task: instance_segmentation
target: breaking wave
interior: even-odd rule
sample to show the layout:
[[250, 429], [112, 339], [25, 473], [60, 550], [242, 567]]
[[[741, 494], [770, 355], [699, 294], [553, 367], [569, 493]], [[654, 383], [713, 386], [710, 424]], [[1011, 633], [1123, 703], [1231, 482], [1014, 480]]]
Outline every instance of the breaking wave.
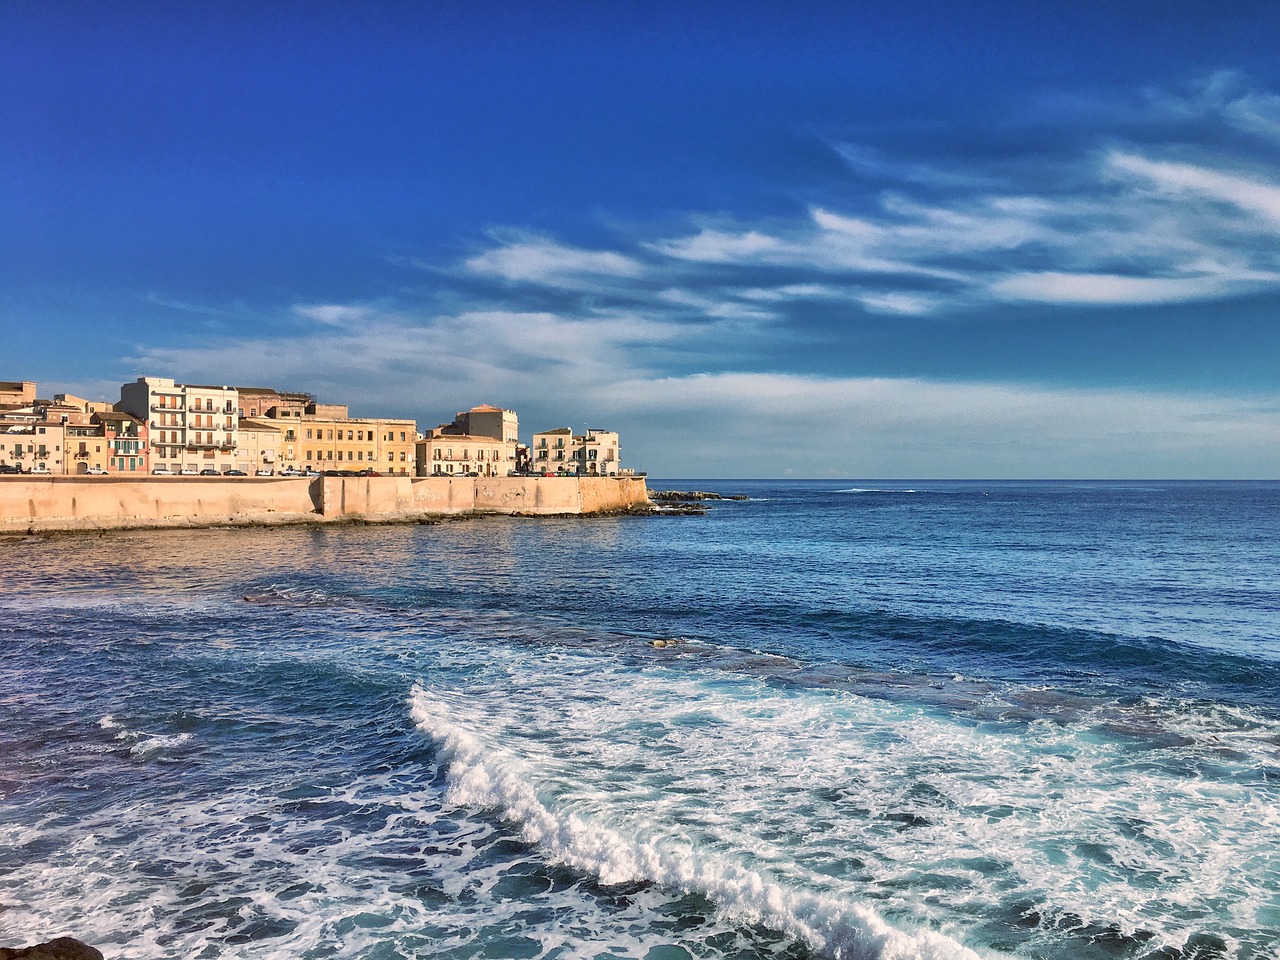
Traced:
[[410, 698], [411, 715], [418, 728], [435, 742], [447, 771], [447, 802], [462, 808], [492, 809], [519, 829], [521, 837], [555, 861], [595, 876], [604, 886], [646, 882], [708, 897], [730, 918], [779, 930], [832, 960], [978, 960], [978, 954], [950, 938], [931, 930], [903, 931], [888, 924], [866, 905], [846, 902], [837, 896], [788, 886], [725, 855], [698, 849], [689, 843], [632, 836], [582, 813], [561, 809], [540, 795], [534, 772], [513, 753], [486, 745], [464, 725], [450, 718], [450, 705], [415, 685]]

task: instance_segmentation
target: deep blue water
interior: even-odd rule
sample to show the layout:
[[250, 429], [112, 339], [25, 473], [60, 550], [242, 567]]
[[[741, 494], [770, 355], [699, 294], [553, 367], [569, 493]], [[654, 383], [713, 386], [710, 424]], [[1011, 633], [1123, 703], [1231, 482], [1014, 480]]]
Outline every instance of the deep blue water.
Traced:
[[715, 503], [706, 517], [469, 520], [438, 525], [147, 532], [0, 542], [0, 946], [71, 933], [120, 958], [273, 957], [805, 958], [810, 957], [1277, 958], [1280, 931], [1280, 483], [1082, 483], [803, 481], [669, 481], [650, 486], [749, 494], [751, 501]]

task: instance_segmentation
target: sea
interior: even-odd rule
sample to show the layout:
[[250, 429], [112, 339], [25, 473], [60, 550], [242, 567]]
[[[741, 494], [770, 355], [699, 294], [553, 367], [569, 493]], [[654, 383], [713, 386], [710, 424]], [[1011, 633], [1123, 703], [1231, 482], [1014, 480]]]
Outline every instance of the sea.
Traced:
[[649, 481], [651, 489], [704, 489], [748, 499], [712, 501], [705, 516], [474, 519], [436, 524], [181, 530], [12, 538], [0, 542], [0, 946], [19, 946], [69, 934], [121, 959], [491, 958], [685, 960], [942, 960], [1010, 957], [1049, 960], [1254, 960], [1280, 957], [1280, 482]]

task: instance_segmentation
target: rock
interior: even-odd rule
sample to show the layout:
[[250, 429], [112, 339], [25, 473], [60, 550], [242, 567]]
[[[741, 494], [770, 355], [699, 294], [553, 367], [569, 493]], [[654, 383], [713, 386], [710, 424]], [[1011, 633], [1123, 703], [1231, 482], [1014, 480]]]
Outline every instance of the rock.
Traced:
[[103, 954], [95, 948], [69, 937], [59, 937], [47, 942], [24, 948], [10, 948], [0, 947], [0, 960], [104, 960]]

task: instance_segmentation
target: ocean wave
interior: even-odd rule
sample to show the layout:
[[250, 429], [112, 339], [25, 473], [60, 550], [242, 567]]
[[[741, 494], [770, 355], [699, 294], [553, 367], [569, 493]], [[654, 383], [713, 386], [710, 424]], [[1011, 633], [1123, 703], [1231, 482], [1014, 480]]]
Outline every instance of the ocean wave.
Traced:
[[895, 494], [917, 494], [925, 491], [914, 489], [884, 488], [868, 488], [852, 487], [832, 491], [836, 493], [847, 494], [882, 493]]
[[193, 739], [192, 734], [186, 732], [174, 734], [162, 734], [130, 729], [110, 715], [105, 715], [98, 720], [100, 729], [114, 732], [114, 739], [129, 744], [129, 754], [141, 759], [148, 759], [167, 750], [189, 743]]
[[420, 730], [438, 745], [441, 760], [447, 765], [448, 801], [458, 807], [493, 809], [518, 828], [523, 839], [554, 860], [594, 876], [605, 886], [649, 882], [710, 898], [730, 917], [779, 930], [832, 960], [978, 960], [979, 954], [945, 935], [926, 929], [909, 932], [890, 926], [870, 907], [829, 894], [785, 885], [762, 872], [713, 851], [699, 850], [686, 843], [632, 836], [580, 813], [558, 809], [541, 798], [530, 771], [514, 754], [482, 743], [466, 726], [451, 718], [451, 705], [416, 686], [410, 696], [411, 715]]

